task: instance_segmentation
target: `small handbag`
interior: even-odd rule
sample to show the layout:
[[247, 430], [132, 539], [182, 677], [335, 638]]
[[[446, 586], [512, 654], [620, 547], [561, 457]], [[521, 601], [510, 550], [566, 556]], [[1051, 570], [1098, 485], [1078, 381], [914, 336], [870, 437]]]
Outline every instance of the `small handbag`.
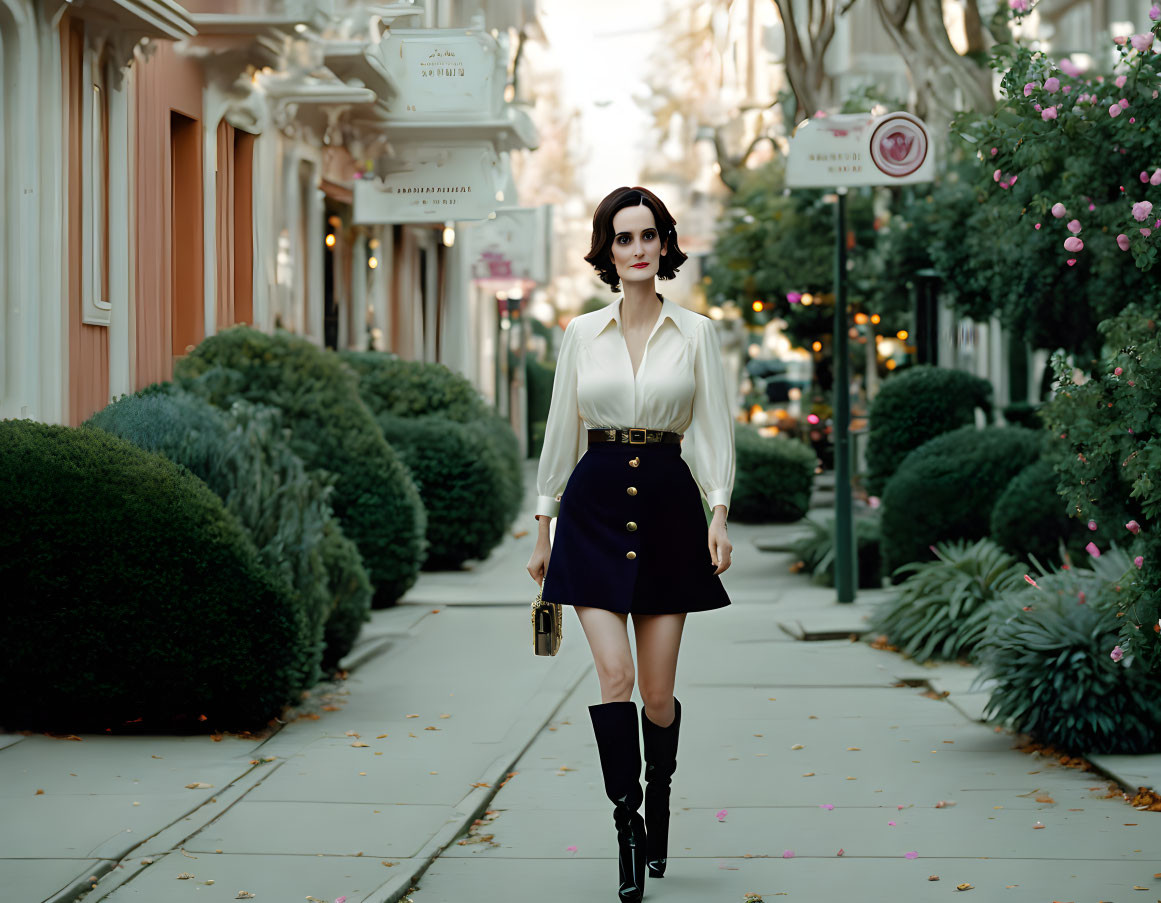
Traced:
[[535, 599], [531, 606], [531, 617], [533, 628], [533, 648], [536, 655], [556, 655], [559, 649], [562, 637], [562, 628], [563, 612], [561, 603], [546, 602], [542, 598], [542, 590], [538, 589]]

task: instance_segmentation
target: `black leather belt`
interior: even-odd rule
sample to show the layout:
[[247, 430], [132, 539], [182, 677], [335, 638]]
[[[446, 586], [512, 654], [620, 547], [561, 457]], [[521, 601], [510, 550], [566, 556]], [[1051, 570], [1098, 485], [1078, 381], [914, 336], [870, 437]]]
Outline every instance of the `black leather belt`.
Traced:
[[667, 444], [680, 444], [683, 434], [655, 429], [639, 428], [620, 429], [616, 428], [593, 428], [587, 430], [589, 445], [604, 442], [616, 442], [634, 445], [662, 443]]

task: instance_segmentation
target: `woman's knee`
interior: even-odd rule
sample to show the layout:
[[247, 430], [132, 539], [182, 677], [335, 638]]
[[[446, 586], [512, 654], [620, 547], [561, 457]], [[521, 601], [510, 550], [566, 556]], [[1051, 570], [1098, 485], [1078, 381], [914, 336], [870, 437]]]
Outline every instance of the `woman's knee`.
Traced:
[[602, 691], [602, 696], [628, 699], [631, 695], [636, 676], [626, 628], [627, 616], [611, 611], [579, 606], [575, 608], [589, 642]]

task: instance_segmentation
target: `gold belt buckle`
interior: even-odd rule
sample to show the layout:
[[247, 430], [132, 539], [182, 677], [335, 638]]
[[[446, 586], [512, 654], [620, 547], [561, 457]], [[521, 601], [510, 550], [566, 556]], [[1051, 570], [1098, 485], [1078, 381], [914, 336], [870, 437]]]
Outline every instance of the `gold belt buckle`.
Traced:
[[[628, 432], [629, 436], [629, 444], [646, 444], [646, 428], [629, 428]], [[640, 439], [635, 441], [634, 437], [634, 433], [640, 433]]]

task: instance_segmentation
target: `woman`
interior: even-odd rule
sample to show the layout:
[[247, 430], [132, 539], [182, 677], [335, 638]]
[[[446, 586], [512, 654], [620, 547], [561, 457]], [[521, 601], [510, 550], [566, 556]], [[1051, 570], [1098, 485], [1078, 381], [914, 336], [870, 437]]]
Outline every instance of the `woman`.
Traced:
[[[613, 803], [619, 850], [619, 900], [640, 901], [647, 863], [651, 877], [663, 877], [667, 854], [670, 784], [675, 768], [681, 705], [672, 693], [685, 614], [730, 605], [719, 575], [730, 566], [732, 547], [726, 533], [726, 516], [735, 476], [733, 418], [713, 322], [655, 293], [655, 278], [670, 279], [687, 258], [678, 247], [674, 220], [660, 200], [646, 189], [621, 187], [607, 196], [595, 211], [589, 261], [614, 292], [623, 280], [624, 292], [607, 307], [572, 318], [565, 331], [559, 352], [537, 481], [539, 536], [527, 567], [546, 601], [573, 605], [589, 642], [600, 682], [602, 704], [589, 706], [607, 795]], [[638, 661], [646, 789], [642, 794], [637, 708], [632, 699], [634, 666], [627, 635], [627, 615], [633, 615]], [[708, 532], [699, 494], [703, 492], [713, 513]], [[554, 542], [550, 547], [550, 520], [559, 515]]]

